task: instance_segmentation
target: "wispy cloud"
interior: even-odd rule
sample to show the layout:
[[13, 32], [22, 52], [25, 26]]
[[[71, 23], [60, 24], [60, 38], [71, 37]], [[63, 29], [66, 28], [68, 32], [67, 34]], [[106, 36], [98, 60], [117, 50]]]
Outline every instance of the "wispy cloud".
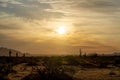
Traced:
[[[0, 0], [0, 45], [10, 46], [24, 50], [30, 51], [33, 53], [51, 53], [56, 52], [67, 53], [72, 53], [80, 47], [87, 49], [89, 49], [88, 51], [89, 53], [90, 49], [93, 51], [99, 51], [98, 48], [100, 48], [102, 52], [103, 51], [108, 51], [113, 49], [115, 50], [119, 50], [120, 48], [119, 44], [120, 38], [120, 26], [119, 28], [120, 22], [120, 4], [119, 6], [120, 1], [118, 0]], [[55, 32], [55, 28], [62, 24], [69, 24], [66, 26], [68, 30], [69, 29], [66, 35], [63, 37], [58, 36]], [[24, 48], [22, 47], [23, 45], [21, 44], [24, 44]], [[34, 50], [31, 49], [34, 47]]]

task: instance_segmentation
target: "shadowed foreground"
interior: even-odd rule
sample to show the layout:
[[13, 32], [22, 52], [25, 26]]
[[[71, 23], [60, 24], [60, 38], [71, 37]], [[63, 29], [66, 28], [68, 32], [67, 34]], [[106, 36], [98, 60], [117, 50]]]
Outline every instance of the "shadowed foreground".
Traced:
[[86, 57], [72, 56], [65, 56], [63, 57], [0, 57], [1, 61], [0, 62], [0, 80], [120, 80], [120, 57], [118, 56], [90, 56]]

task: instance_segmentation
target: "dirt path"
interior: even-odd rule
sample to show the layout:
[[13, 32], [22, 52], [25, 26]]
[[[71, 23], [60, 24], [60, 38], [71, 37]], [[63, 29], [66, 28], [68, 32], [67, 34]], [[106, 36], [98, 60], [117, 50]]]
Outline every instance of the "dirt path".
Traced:
[[32, 70], [32, 68], [28, 66], [27, 67], [25, 63], [23, 63], [15, 66], [13, 66], [13, 70], [16, 71], [16, 72], [8, 74], [8, 78], [11, 80], [20, 80], [24, 77], [30, 74]]

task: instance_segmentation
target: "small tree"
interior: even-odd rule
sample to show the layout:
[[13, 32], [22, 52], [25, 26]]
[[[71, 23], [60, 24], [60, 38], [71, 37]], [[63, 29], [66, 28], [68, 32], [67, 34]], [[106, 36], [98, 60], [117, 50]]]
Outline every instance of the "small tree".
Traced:
[[98, 56], [98, 54], [96, 53], [94, 53], [89, 56], [93, 58], [99, 57]]

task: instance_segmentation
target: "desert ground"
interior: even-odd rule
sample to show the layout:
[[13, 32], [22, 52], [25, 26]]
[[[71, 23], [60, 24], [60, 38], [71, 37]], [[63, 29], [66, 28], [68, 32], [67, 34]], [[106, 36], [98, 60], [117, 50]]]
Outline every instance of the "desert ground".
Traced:
[[91, 56], [87, 57], [71, 56], [64, 56], [60, 57], [23, 57], [25, 58], [19, 57], [11, 57], [13, 58], [5, 57], [1, 57], [0, 66], [0, 80], [120, 80], [120, 57], [118, 56]]

